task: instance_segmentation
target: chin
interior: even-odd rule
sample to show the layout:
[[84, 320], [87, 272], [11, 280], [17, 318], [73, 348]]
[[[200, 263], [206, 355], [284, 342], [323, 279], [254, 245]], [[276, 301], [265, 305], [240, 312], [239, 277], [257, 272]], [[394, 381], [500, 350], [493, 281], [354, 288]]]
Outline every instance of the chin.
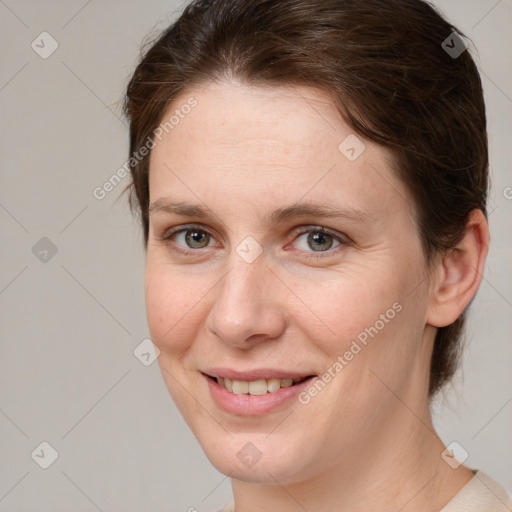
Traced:
[[266, 484], [288, 484], [298, 482], [307, 477], [305, 468], [310, 467], [311, 452], [306, 439], [297, 439], [294, 443], [292, 434], [286, 431], [281, 434], [274, 433], [270, 435], [257, 433], [229, 434], [225, 432], [219, 437], [217, 429], [200, 430], [196, 436], [204, 452], [211, 463], [217, 470], [231, 478], [247, 482]]

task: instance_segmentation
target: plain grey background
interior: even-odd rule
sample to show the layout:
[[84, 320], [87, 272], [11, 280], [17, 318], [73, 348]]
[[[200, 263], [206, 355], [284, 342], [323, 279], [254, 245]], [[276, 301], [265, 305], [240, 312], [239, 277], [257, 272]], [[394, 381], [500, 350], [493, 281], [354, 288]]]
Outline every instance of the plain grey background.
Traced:
[[[1, 338], [0, 379], [1, 470], [0, 475], [0, 511], [160, 511], [215, 510], [231, 499], [230, 481], [209, 463], [170, 399], [156, 363], [145, 367], [133, 352], [148, 335], [143, 290], [144, 254], [139, 226], [131, 217], [124, 197], [118, 200], [127, 177], [101, 201], [93, 197], [93, 190], [111, 177], [128, 159], [128, 138], [121, 112], [122, 93], [136, 62], [142, 40], [166, 27], [181, 10], [183, 3], [169, 0], [78, 0], [24, 1], [0, 0], [0, 145], [2, 152], [0, 200], [1, 248], [0, 291]], [[470, 454], [466, 464], [482, 470], [512, 490], [512, 390], [510, 333], [512, 328], [511, 251], [512, 178], [510, 173], [512, 108], [511, 30], [512, 0], [440, 0], [434, 3], [474, 41], [484, 84], [488, 111], [492, 183], [490, 199], [491, 250], [484, 279], [470, 314], [468, 344], [461, 372], [435, 408], [435, 423], [445, 443], [456, 441]], [[41, 442], [47, 442], [59, 455], [46, 470], [39, 466], [51, 462], [52, 449]]]

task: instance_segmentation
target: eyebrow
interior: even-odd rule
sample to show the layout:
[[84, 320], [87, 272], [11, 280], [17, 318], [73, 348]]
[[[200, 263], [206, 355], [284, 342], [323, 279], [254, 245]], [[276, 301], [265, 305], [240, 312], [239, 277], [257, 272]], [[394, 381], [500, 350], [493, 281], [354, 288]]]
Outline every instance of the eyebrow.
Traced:
[[[274, 225], [284, 221], [309, 216], [313, 216], [321, 218], [342, 219], [352, 221], [367, 222], [375, 220], [375, 216], [367, 212], [336, 207], [325, 203], [320, 204], [311, 202], [296, 203], [286, 207], [276, 209], [264, 219], [270, 224]], [[219, 218], [210, 208], [205, 205], [187, 203], [178, 201], [172, 201], [165, 198], [161, 198], [151, 204], [150, 202], [148, 211], [150, 215], [157, 213], [162, 213], [186, 217], [207, 218], [211, 216]]]

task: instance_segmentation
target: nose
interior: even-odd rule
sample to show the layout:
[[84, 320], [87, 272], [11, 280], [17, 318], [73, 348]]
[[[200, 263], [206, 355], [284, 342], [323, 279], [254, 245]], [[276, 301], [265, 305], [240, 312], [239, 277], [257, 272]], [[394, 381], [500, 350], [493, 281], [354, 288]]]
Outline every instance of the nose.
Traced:
[[279, 299], [278, 280], [269, 266], [263, 254], [252, 263], [248, 263], [235, 253], [230, 261], [231, 264], [228, 271], [215, 289], [216, 295], [206, 321], [208, 331], [226, 343], [241, 349], [248, 349], [259, 343], [279, 337], [286, 330], [286, 316], [283, 305]]

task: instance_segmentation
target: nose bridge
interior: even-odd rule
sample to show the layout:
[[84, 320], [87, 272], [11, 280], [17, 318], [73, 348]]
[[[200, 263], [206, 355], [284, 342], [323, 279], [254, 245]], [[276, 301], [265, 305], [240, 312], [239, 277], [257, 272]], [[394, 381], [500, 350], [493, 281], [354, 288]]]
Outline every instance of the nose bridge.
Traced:
[[256, 255], [257, 248], [251, 240], [246, 240], [233, 250], [229, 261], [229, 270], [219, 284], [216, 296], [208, 317], [207, 323], [208, 329], [225, 342], [240, 346], [246, 346], [249, 338], [255, 339], [276, 338], [285, 327], [284, 322], [284, 312], [277, 307], [275, 296], [270, 292], [268, 282], [272, 277], [265, 256], [260, 249]]
[[237, 304], [245, 303], [253, 308], [257, 308], [259, 303], [259, 297], [265, 277], [264, 275], [267, 270], [263, 259], [250, 263], [243, 261], [239, 256], [234, 254], [231, 260], [230, 270], [221, 288], [222, 300], [229, 304], [233, 301]]

